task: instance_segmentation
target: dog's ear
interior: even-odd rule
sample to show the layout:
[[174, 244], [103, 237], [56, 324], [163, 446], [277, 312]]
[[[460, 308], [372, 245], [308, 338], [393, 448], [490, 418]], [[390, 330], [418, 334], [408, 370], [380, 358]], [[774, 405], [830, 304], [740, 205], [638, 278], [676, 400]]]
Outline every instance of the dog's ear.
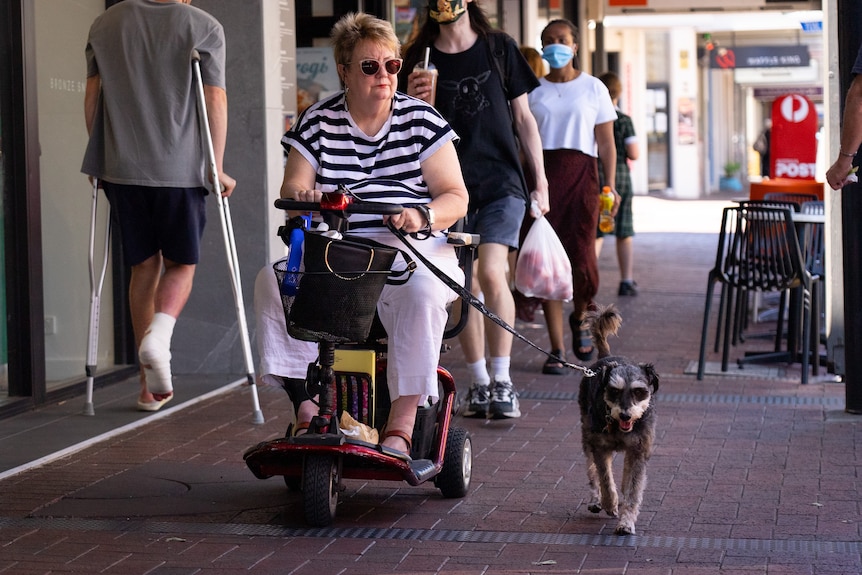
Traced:
[[590, 400], [593, 405], [604, 405], [604, 401], [603, 397], [606, 384], [607, 366], [602, 366], [596, 369], [596, 373], [589, 381], [589, 392]]
[[607, 379], [611, 369], [608, 365], [603, 365], [595, 369], [596, 374], [588, 379], [588, 389], [589, 405], [588, 410], [591, 420], [591, 424], [590, 428], [593, 433], [599, 433], [604, 429], [608, 412], [608, 408], [604, 398], [604, 393], [607, 386]]
[[643, 372], [652, 390], [652, 393], [656, 393], [659, 387], [659, 378], [658, 374], [654, 368], [653, 364], [649, 363], [643, 363], [638, 365]]
[[593, 397], [593, 401], [597, 403], [604, 404], [604, 394], [609, 382], [610, 375], [615, 364], [605, 363], [596, 369], [596, 374], [593, 380], [593, 385], [591, 389]]
[[605, 401], [604, 397], [606, 389], [608, 388], [610, 376], [613, 369], [618, 364], [614, 363], [605, 363], [598, 368], [593, 384], [592, 391], [594, 404], [605, 406]]
[[605, 388], [608, 386], [611, 373], [614, 367], [615, 367], [619, 364], [610, 362], [604, 365], [603, 365], [600, 371], [600, 375], [602, 383], [602, 387]]

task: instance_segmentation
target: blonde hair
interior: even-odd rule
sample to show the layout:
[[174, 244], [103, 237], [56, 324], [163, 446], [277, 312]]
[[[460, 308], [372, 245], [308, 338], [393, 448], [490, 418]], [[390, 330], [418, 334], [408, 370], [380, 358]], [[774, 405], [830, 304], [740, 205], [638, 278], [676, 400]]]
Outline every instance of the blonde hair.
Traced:
[[540, 53], [536, 49], [529, 46], [521, 46], [520, 51], [527, 61], [537, 78], [541, 78], [545, 76], [545, 72], [544, 61]]
[[364, 39], [392, 49], [396, 57], [400, 57], [400, 43], [390, 23], [365, 13], [357, 12], [345, 15], [333, 26], [330, 36], [334, 53], [335, 63], [344, 65], [348, 64], [357, 45]]

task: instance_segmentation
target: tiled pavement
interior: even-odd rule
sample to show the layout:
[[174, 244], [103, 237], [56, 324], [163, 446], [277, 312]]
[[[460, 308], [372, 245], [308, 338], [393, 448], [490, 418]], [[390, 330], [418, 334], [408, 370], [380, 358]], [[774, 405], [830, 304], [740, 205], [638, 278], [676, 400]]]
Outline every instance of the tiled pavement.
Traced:
[[[471, 490], [464, 499], [443, 499], [433, 485], [348, 480], [333, 527], [315, 530], [304, 526], [301, 499], [278, 478], [256, 480], [242, 462], [242, 452], [259, 441], [283, 434], [288, 404], [281, 390], [260, 389], [265, 425], [252, 425], [248, 388], [234, 388], [58, 459], [0, 480], [0, 574], [103, 573], [177, 575], [234, 573], [321, 574], [672, 574], [859, 574], [862, 570], [862, 478], [862, 431], [859, 417], [844, 413], [844, 384], [823, 376], [802, 387], [797, 366], [777, 365], [771, 372], [754, 366], [697, 382], [691, 370], [698, 348], [706, 274], [713, 258], [719, 203], [676, 202], [640, 197], [637, 204], [636, 273], [641, 292], [636, 298], [617, 298], [613, 240], [607, 242], [601, 261], [603, 283], [598, 301], [617, 303], [625, 320], [618, 337], [611, 341], [613, 352], [654, 363], [661, 376], [657, 448], [648, 466], [649, 480], [635, 537], [616, 537], [610, 517], [588, 513], [576, 398], [579, 374], [540, 375], [542, 356], [516, 341], [512, 372], [521, 394], [523, 417], [513, 420], [482, 421], [458, 418], [457, 424], [471, 430], [475, 453]], [[459, 382], [467, 384], [458, 346], [442, 358]], [[517, 323], [526, 336], [545, 346], [542, 327]], [[764, 340], [751, 339], [734, 353], [770, 345]], [[672, 222], [683, 222], [682, 232], [666, 233]], [[705, 212], [705, 224], [691, 214]]]

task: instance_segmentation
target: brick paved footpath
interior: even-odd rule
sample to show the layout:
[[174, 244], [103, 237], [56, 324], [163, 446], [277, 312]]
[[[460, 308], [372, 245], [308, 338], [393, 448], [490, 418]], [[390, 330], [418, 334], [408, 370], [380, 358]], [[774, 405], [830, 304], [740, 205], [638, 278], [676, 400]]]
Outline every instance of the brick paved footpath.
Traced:
[[[579, 375], [541, 376], [542, 356], [516, 341], [512, 375], [522, 394], [522, 418], [490, 422], [458, 418], [456, 423], [471, 430], [475, 450], [472, 487], [464, 499], [444, 499], [432, 485], [410, 487], [406, 483], [348, 480], [333, 527], [313, 530], [304, 526], [300, 495], [287, 491], [280, 477], [257, 481], [243, 464], [242, 453], [256, 442], [283, 434], [288, 404], [281, 390], [260, 389], [265, 425], [252, 425], [248, 389], [237, 388], [55, 461], [0, 480], [0, 572], [19, 575], [57, 573], [182, 575], [244, 573], [301, 574], [641, 574], [862, 574], [860, 497], [862, 460], [859, 418], [843, 412], [844, 385], [824, 376], [801, 387], [797, 366], [752, 367], [743, 374], [709, 375], [699, 383], [691, 372], [698, 348], [706, 274], [714, 256], [715, 236], [709, 233], [654, 233], [645, 225], [636, 238], [636, 270], [641, 292], [636, 298], [617, 298], [613, 240], [608, 241], [600, 263], [603, 281], [599, 302], [617, 302], [625, 321], [612, 350], [655, 365], [661, 375], [657, 448], [648, 468], [649, 480], [635, 537], [614, 537], [612, 518], [588, 513], [576, 398]], [[460, 383], [467, 384], [458, 345], [442, 358]], [[664, 214], [684, 204], [648, 198], [637, 205], [643, 215], [649, 206]], [[517, 324], [525, 335], [546, 346], [543, 327]], [[733, 354], [769, 345], [768, 341], [751, 338]], [[614, 465], [619, 479], [621, 457]]]

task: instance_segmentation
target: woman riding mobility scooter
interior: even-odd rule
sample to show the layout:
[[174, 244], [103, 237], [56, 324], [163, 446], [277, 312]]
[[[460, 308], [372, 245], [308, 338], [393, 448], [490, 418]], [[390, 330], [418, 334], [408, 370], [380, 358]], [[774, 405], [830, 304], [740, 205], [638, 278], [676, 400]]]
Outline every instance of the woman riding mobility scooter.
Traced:
[[[418, 407], [408, 454], [383, 446], [374, 439], [383, 433], [391, 405], [386, 380], [386, 335], [374, 311], [385, 283], [408, 282], [416, 266], [407, 252], [355, 236], [325, 232], [304, 229], [308, 222], [296, 217], [278, 231], [293, 256], [302, 248], [304, 267], [299, 267], [298, 256], [276, 262], [272, 282], [278, 282], [289, 335], [298, 340], [318, 342], [318, 361], [309, 364], [303, 390], [296, 392], [307, 398], [317, 397], [318, 411], [300, 436], [292, 424], [285, 437], [263, 442], [249, 449], [243, 456], [248, 466], [259, 479], [281, 474], [289, 488], [301, 489], [306, 522], [313, 526], [328, 526], [335, 518], [339, 493], [345, 489], [343, 479], [403, 480], [414, 486], [432, 480], [446, 498], [464, 497], [470, 485], [472, 462], [472, 443], [466, 429], [449, 426], [455, 409], [455, 380], [445, 368], [437, 366], [439, 401]], [[356, 201], [344, 192], [324, 194], [320, 203], [276, 200], [276, 208], [320, 212], [331, 221], [353, 214], [397, 214], [403, 209], [400, 205]], [[448, 243], [462, 246], [460, 256], [468, 283], [476, 237], [466, 234], [448, 233]], [[399, 250], [408, 265], [401, 273], [389, 270]], [[451, 338], [463, 327], [466, 313], [462, 313], [460, 321], [443, 335]]]
[[[437, 281], [425, 258], [449, 277], [463, 277], [455, 250], [443, 233], [467, 213], [469, 198], [455, 147], [459, 136], [432, 106], [397, 91], [401, 45], [390, 23], [360, 11], [347, 14], [335, 23], [331, 32], [334, 62], [342, 88], [305, 109], [281, 139], [287, 155], [278, 207], [296, 212], [323, 211], [350, 213], [350, 237], [339, 240], [304, 230], [304, 270], [289, 258], [281, 293], [288, 298], [287, 336], [271, 351], [276, 370], [261, 369], [261, 374], [282, 378], [299, 404], [295, 437], [269, 443], [247, 452], [246, 461], [259, 476], [280, 475], [301, 479], [307, 519], [312, 524], [328, 524], [333, 518], [342, 477], [405, 479], [414, 485], [433, 478], [447, 495], [463, 496], [469, 479], [471, 445], [465, 433], [451, 433], [449, 427], [455, 386], [450, 375], [438, 367], [441, 342], [447, 319], [447, 304], [457, 299], [449, 283]], [[388, 335], [386, 350], [386, 385], [369, 385], [383, 370], [335, 366], [335, 346], [367, 342], [375, 310]], [[395, 259], [403, 241], [421, 263], [403, 285], [385, 285], [389, 264], [400, 270], [405, 261]], [[341, 430], [353, 428], [345, 414], [379, 431], [382, 439], [361, 440]], [[364, 216], [348, 199], [385, 205], [386, 211]], [[339, 191], [339, 185], [349, 188], [350, 197], [342, 197], [326, 207], [324, 195]], [[268, 284], [277, 317], [282, 316], [274, 284]], [[265, 325], [281, 336], [285, 329], [270, 322]], [[447, 457], [459, 454], [454, 467], [445, 464]], [[295, 295], [290, 283], [299, 278]], [[342, 368], [348, 376], [335, 378]], [[389, 402], [381, 396], [388, 387]], [[310, 207], [290, 202], [310, 202]], [[297, 260], [298, 248], [290, 253]]]

